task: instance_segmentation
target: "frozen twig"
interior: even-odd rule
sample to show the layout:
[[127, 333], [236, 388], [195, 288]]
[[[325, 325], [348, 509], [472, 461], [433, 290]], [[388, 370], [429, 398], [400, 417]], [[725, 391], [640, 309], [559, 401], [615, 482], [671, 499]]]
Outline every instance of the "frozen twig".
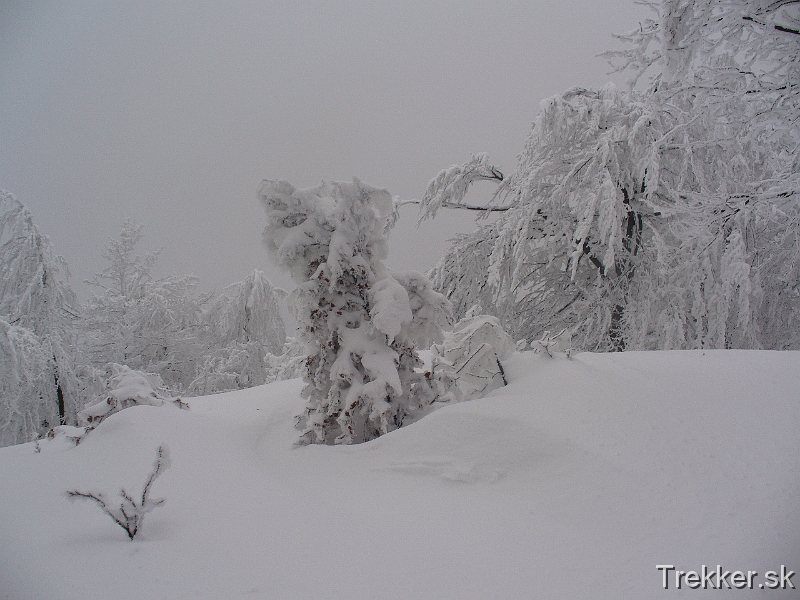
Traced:
[[149, 495], [152, 485], [157, 477], [170, 466], [170, 460], [169, 449], [165, 444], [161, 444], [158, 449], [157, 457], [152, 470], [143, 489], [138, 504], [135, 498], [123, 488], [119, 491], [122, 501], [118, 507], [114, 507], [111, 501], [101, 492], [83, 492], [76, 490], [67, 491], [66, 495], [72, 501], [78, 498], [92, 500], [97, 503], [108, 516], [118, 525], [125, 530], [132, 541], [140, 529], [145, 515], [156, 507], [165, 504], [165, 498], [151, 499]]

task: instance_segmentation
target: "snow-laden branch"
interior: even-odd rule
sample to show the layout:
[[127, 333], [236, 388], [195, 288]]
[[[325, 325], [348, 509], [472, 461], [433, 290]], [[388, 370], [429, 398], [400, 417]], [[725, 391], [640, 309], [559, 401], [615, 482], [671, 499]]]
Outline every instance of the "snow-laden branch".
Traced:
[[[492, 206], [474, 205], [462, 203], [445, 202], [441, 202], [438, 207], [457, 210], [463, 210], [485, 212], [503, 212], [509, 210], [512, 206]], [[417, 199], [402, 200], [398, 198], [395, 201], [395, 206], [399, 208], [406, 205], [419, 205], [423, 204], [423, 200]], [[429, 218], [431, 217], [425, 216], [422, 218]]]
[[479, 153], [462, 165], [454, 165], [439, 172], [435, 178], [429, 182], [426, 192], [421, 200], [411, 200], [403, 203], [420, 205], [420, 211], [419, 222], [434, 217], [440, 208], [445, 208], [478, 211], [485, 213], [508, 210], [509, 206], [480, 206], [465, 204], [463, 200], [471, 185], [477, 181], [494, 181], [501, 183], [504, 179], [502, 172], [488, 163], [488, 155], [484, 153]]

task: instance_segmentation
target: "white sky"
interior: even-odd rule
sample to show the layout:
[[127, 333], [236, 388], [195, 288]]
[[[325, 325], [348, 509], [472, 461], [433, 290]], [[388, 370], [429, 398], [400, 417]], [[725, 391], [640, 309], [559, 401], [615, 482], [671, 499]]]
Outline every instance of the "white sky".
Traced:
[[[610, 79], [606, 62], [595, 54], [618, 45], [610, 34], [630, 30], [648, 13], [630, 0], [358, 1], [228, 1], [223, 4], [187, 2], [33, 2], [6, 0], [0, 3], [0, 186], [14, 193], [33, 213], [35, 221], [69, 263], [76, 292], [87, 292], [80, 283], [102, 268], [101, 250], [108, 237], [117, 235], [123, 219], [130, 216], [146, 226], [142, 251], [163, 247], [158, 273], [199, 275], [204, 289], [219, 289], [259, 268], [284, 287], [289, 281], [272, 264], [259, 243], [265, 217], [255, 195], [262, 179], [285, 179], [299, 187], [356, 177], [405, 198], [420, 198], [429, 180], [442, 168], [465, 161], [473, 152], [488, 151], [495, 165], [510, 174], [541, 100], [573, 86], [598, 87]], [[417, 230], [415, 208], [407, 206], [392, 239], [391, 266], [426, 270], [441, 255], [454, 232], [472, 230], [472, 218], [450, 211]]]

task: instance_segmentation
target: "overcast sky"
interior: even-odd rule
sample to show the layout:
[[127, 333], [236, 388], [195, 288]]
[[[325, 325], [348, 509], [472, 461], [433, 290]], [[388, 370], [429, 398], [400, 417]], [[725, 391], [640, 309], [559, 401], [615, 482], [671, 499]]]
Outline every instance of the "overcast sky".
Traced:
[[[618, 46], [610, 34], [630, 30], [647, 14], [630, 0], [576, 0], [338, 1], [112, 2], [2, 0], [0, 4], [0, 186], [15, 194], [33, 213], [35, 222], [69, 263], [76, 292], [87, 294], [81, 283], [102, 268], [101, 248], [129, 216], [146, 226], [142, 251], [163, 247], [158, 274], [195, 274], [205, 289], [219, 289], [259, 268], [284, 287], [290, 283], [272, 264], [259, 242], [265, 219], [255, 196], [262, 179], [285, 179], [299, 187], [355, 177], [405, 198], [420, 198], [429, 180], [442, 168], [467, 160], [472, 152], [486, 151], [501, 170], [512, 172], [541, 100], [576, 85], [595, 88], [612, 79], [599, 52]], [[426, 270], [442, 254], [451, 235], [475, 227], [469, 216], [449, 210], [417, 230], [415, 208], [407, 206], [392, 237], [390, 266]]]

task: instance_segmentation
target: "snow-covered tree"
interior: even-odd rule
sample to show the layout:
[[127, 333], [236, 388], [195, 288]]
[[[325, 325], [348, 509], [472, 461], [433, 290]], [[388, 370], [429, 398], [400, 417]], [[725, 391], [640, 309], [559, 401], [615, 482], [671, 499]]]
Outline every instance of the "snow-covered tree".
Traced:
[[290, 272], [299, 285], [294, 294], [302, 338], [308, 351], [305, 396], [309, 401], [301, 420], [302, 433], [299, 443], [353, 443], [367, 441], [401, 426], [408, 415], [433, 401], [433, 391], [426, 377], [415, 370], [420, 364], [415, 345], [418, 335], [435, 327], [436, 315], [444, 312], [448, 303], [418, 276], [406, 276], [408, 289], [382, 264], [387, 254], [386, 228], [392, 216], [393, 202], [388, 192], [354, 180], [350, 182], [336, 182], [302, 190], [282, 181], [263, 181], [259, 195], [268, 217], [263, 242], [279, 264]]
[[514, 174], [503, 182], [498, 194], [506, 211], [474, 234], [459, 237], [433, 274], [436, 285], [454, 301], [457, 317], [475, 303], [500, 318], [513, 336], [536, 339], [546, 331], [568, 330], [575, 347], [598, 350], [718, 347], [800, 348], [800, 296], [798, 292], [800, 261], [800, 109], [800, 35], [795, 32], [800, 2], [703, 1], [670, 0], [659, 5], [659, 17], [626, 36], [633, 48], [611, 55], [639, 81], [651, 74], [648, 90], [623, 92], [610, 85], [597, 92], [576, 88], [543, 102]]
[[698, 1], [672, 0], [655, 7], [658, 16], [622, 38], [631, 43], [626, 51], [608, 54], [630, 73], [633, 86], [649, 76], [646, 86], [652, 98], [679, 122], [679, 128], [669, 141], [687, 166], [671, 181], [679, 224], [672, 231], [681, 242], [670, 256], [681, 285], [704, 290], [693, 299], [684, 295], [680, 309], [689, 309], [700, 328], [660, 315], [675, 337], [705, 338], [711, 346], [730, 347], [800, 348], [800, 298], [798, 292], [800, 265], [800, 64], [800, 2], [753, 0]]
[[548, 329], [574, 328], [579, 346], [592, 349], [619, 349], [624, 346], [621, 329], [630, 281], [643, 259], [642, 246], [650, 231], [645, 226], [655, 210], [644, 205], [642, 177], [648, 166], [636, 160], [644, 148], [649, 151], [650, 131], [629, 135], [647, 121], [654, 128], [660, 125], [646, 103], [634, 102], [611, 85], [598, 92], [577, 88], [543, 103], [516, 171], [503, 185], [501, 192], [508, 210], [472, 235], [460, 237], [434, 271], [434, 281], [454, 302], [457, 316], [477, 303], [485, 312], [497, 315], [514, 337], [536, 337]]
[[[0, 190], [0, 316], [5, 322], [3, 335], [8, 358], [4, 369], [0, 370], [0, 386], [5, 390], [20, 388], [39, 390], [35, 396], [26, 398], [25, 414], [38, 415], [35, 427], [39, 434], [60, 423], [75, 423], [77, 411], [81, 408], [78, 382], [75, 376], [75, 344], [74, 323], [79, 314], [78, 303], [68, 283], [68, 269], [63, 259], [55, 254], [49, 238], [41, 234], [33, 222], [30, 212], [10, 193]], [[8, 423], [13, 417], [9, 414], [0, 414], [0, 419]], [[41, 402], [46, 406], [32, 407], [32, 403]], [[30, 423], [18, 430], [28, 432]], [[3, 405], [12, 400], [2, 398]], [[12, 365], [17, 365], [18, 371], [11, 370]]]
[[189, 276], [153, 278], [151, 270], [158, 256], [158, 252], [136, 255], [136, 245], [143, 237], [142, 226], [126, 219], [119, 240], [109, 240], [103, 255], [109, 265], [90, 282], [103, 292], [92, 296], [86, 304], [82, 326], [82, 348], [90, 363], [98, 368], [110, 363], [116, 363], [159, 374], [172, 392], [185, 390], [194, 378], [198, 360], [203, 353], [198, 341], [203, 307], [208, 298], [195, 294], [197, 279]]
[[282, 350], [286, 338], [284, 324], [281, 316], [277, 290], [260, 270], [255, 270], [243, 281], [228, 286], [210, 306], [205, 313], [206, 325], [215, 346], [224, 347], [236, 343], [246, 344], [252, 342], [257, 342], [263, 345], [266, 350], [274, 353]]
[[52, 359], [38, 339], [32, 332], [22, 327], [11, 325], [0, 316], [0, 446], [5, 446], [28, 442], [37, 437], [49, 428], [58, 424], [60, 420], [57, 391], [52, 378], [53, 368]]
[[205, 353], [198, 365], [196, 376], [189, 389], [192, 393], [207, 394], [251, 387], [264, 384], [268, 379], [268, 371], [272, 368], [267, 357], [282, 354], [286, 339], [285, 330], [279, 304], [279, 293], [285, 293], [274, 287], [261, 271], [256, 270], [243, 281], [228, 286], [203, 314], [204, 328], [202, 336]]

